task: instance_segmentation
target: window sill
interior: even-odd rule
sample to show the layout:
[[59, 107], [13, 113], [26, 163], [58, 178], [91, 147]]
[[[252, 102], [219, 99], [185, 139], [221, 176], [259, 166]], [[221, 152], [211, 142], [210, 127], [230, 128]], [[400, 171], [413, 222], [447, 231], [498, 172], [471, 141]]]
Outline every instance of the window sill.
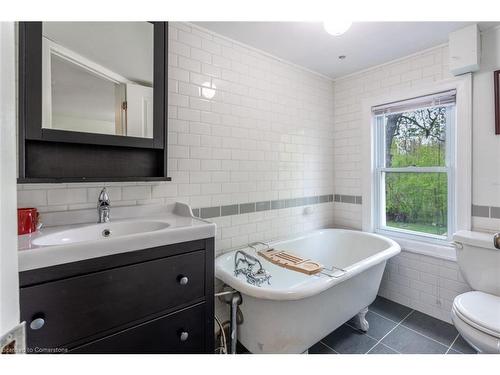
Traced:
[[398, 243], [403, 251], [419, 254], [445, 260], [452, 261], [456, 262], [456, 254], [455, 249], [452, 244], [449, 245], [433, 243], [425, 241], [421, 241], [399, 237], [394, 235], [380, 234], [390, 238]]

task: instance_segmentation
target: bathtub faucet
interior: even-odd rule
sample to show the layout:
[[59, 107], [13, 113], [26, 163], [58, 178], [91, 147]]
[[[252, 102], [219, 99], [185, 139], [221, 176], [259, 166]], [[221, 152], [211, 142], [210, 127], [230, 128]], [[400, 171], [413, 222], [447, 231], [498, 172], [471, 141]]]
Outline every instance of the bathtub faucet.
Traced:
[[[263, 267], [261, 262], [255, 257], [240, 250], [235, 252], [234, 261], [234, 265], [235, 267], [234, 272], [235, 276], [242, 274], [246, 276], [247, 283], [260, 287], [264, 282], [270, 283], [271, 275], [265, 271]], [[253, 269], [258, 266], [257, 270]]]

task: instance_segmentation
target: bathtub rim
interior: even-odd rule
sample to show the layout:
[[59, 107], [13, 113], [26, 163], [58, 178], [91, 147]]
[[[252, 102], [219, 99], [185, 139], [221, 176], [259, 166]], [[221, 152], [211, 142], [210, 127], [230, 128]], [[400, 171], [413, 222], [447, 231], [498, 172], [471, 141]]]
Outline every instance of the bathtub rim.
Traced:
[[[322, 274], [319, 278], [311, 278], [311, 282], [302, 285], [291, 290], [287, 290], [283, 288], [263, 288], [248, 284], [245, 280], [235, 277], [232, 268], [229, 270], [221, 265], [223, 258], [227, 258], [228, 254], [233, 254], [237, 249], [233, 249], [218, 256], [215, 261], [215, 268], [216, 278], [243, 294], [258, 298], [280, 301], [289, 300], [300, 300], [320, 293], [348, 279], [353, 277], [366, 270], [400, 253], [401, 249], [399, 245], [393, 240], [387, 237], [377, 234], [355, 230], [335, 228], [325, 228], [316, 230], [291, 238], [275, 240], [267, 242], [269, 245], [274, 246], [283, 243], [302, 239], [321, 234], [326, 231], [347, 232], [379, 239], [387, 242], [388, 247], [345, 268], [347, 272], [339, 278], [331, 278]], [[296, 272], [283, 268], [283, 272]]]

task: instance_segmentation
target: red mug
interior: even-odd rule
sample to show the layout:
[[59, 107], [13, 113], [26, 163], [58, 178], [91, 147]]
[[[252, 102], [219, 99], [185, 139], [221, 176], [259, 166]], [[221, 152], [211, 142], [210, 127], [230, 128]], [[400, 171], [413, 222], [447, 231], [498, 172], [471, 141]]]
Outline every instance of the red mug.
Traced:
[[39, 214], [36, 208], [18, 208], [18, 235], [21, 235], [36, 232], [38, 226], [39, 220]]

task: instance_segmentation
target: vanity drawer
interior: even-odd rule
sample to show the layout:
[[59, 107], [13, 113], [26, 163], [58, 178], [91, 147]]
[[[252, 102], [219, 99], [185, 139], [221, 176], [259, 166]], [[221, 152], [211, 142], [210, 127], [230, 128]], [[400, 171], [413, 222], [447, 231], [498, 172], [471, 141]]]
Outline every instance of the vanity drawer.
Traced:
[[166, 316], [161, 317], [145, 323], [98, 340], [89, 343], [70, 351], [71, 354], [158, 354], [165, 353], [192, 354], [205, 352], [204, 328], [205, 316], [205, 304], [201, 304]]
[[112, 269], [20, 289], [21, 318], [27, 322], [27, 347], [49, 348], [64, 347], [73, 342], [106, 331], [116, 329], [121, 326], [176, 307], [203, 300], [205, 289], [205, 251], [198, 251], [189, 253]]

